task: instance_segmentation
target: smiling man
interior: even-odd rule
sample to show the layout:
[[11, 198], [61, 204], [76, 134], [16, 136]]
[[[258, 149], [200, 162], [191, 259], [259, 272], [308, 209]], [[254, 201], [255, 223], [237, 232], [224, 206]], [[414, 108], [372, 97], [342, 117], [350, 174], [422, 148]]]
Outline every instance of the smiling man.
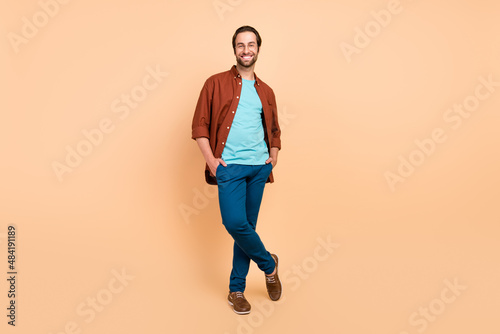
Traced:
[[205, 182], [218, 186], [219, 204], [223, 224], [234, 240], [232, 268], [230, 276], [228, 301], [237, 314], [250, 314], [251, 306], [243, 294], [246, 286], [246, 279], [251, 259], [265, 273], [266, 287], [271, 300], [276, 301], [281, 297], [282, 286], [278, 276], [278, 256], [268, 252], [256, 231], [256, 224], [265, 184], [274, 182], [273, 171], [277, 163], [278, 152], [281, 148], [281, 131], [279, 126], [276, 102], [273, 90], [255, 75], [254, 70], [262, 42], [260, 35], [252, 26], [242, 26], [236, 30], [231, 41], [237, 64], [232, 66], [230, 70], [216, 74], [207, 79], [201, 91], [194, 114], [192, 125], [192, 139], [196, 140], [206, 162], [205, 169]]

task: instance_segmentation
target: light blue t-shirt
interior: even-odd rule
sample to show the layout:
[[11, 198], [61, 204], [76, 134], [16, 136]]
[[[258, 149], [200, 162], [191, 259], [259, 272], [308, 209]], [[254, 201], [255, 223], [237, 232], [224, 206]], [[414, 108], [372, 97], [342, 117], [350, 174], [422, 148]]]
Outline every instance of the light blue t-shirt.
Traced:
[[258, 94], [254, 85], [255, 80], [250, 80], [242, 79], [242, 89], [238, 105], [221, 158], [227, 163], [235, 164], [258, 165], [264, 164], [269, 157], [267, 145], [264, 139], [264, 132], [262, 120], [262, 104]]

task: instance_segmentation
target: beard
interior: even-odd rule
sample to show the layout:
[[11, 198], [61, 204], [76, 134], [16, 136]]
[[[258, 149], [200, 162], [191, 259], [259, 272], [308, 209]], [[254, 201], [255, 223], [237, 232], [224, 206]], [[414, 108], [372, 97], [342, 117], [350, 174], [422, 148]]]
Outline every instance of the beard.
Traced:
[[236, 57], [237, 63], [243, 67], [251, 67], [257, 60], [257, 54], [254, 54], [252, 60], [250, 62], [246, 62], [238, 56]]

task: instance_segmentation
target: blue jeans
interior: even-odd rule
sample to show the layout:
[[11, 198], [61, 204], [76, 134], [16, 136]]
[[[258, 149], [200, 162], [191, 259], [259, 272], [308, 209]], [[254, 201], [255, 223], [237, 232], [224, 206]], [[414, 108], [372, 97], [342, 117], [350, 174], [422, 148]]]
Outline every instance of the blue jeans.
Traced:
[[218, 186], [219, 203], [223, 225], [234, 239], [232, 271], [230, 277], [229, 292], [239, 291], [244, 292], [246, 285], [246, 277], [249, 270], [250, 260], [254, 261], [265, 274], [271, 274], [276, 266], [274, 260], [266, 249], [255, 229], [264, 189], [266, 181], [272, 169], [272, 163], [262, 165], [250, 165], [228, 164], [225, 168], [221, 163], [216, 170], [216, 175]]

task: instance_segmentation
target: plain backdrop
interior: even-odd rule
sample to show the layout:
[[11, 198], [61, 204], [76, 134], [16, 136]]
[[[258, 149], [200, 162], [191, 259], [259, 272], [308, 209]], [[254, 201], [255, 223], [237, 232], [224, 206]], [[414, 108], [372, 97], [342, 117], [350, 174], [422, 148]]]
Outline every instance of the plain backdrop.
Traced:
[[[499, 333], [498, 314], [500, 307], [499, 185], [500, 27], [498, 1], [272, 0], [182, 1], [178, 0], [108, 1], [3, 0], [0, 6], [0, 105], [0, 236], [2, 333], [126, 333], [353, 333], [390, 334]], [[191, 136], [191, 120], [201, 87], [209, 75], [228, 70], [235, 62], [230, 40], [235, 30], [246, 23], [255, 27], [264, 39], [255, 70], [258, 76], [272, 87], [276, 95], [282, 132], [282, 148], [274, 171], [275, 182], [266, 186], [257, 229], [267, 248], [280, 256], [283, 301], [272, 304], [266, 294], [263, 274], [252, 262], [245, 293], [253, 308], [251, 315], [237, 316], [226, 303], [233, 242], [221, 223], [215, 187], [204, 184], [204, 160]], [[16, 226], [16, 327], [7, 325], [7, 226]]]

